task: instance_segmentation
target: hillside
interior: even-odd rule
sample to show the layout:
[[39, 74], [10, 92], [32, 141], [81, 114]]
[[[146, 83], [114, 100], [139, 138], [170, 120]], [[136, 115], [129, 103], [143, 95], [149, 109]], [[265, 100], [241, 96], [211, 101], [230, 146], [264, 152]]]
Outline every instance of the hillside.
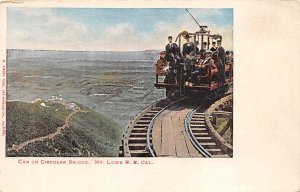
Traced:
[[6, 151], [6, 156], [59, 156], [63, 157], [80, 156], [106, 156], [104, 157], [118, 156], [118, 147], [121, 143], [122, 129], [119, 125], [106, 117], [81, 105], [60, 100], [38, 100], [31, 103], [27, 103], [19, 101], [15, 101], [7, 102], [7, 122]]

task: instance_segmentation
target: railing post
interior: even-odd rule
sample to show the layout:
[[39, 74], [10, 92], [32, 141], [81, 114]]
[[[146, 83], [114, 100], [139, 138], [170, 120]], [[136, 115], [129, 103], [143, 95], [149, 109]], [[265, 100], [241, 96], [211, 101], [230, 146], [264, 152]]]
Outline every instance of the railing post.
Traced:
[[212, 79], [211, 74], [211, 67], [209, 67], [209, 73], [208, 78], [209, 82], [209, 86], [211, 86], [211, 77]]

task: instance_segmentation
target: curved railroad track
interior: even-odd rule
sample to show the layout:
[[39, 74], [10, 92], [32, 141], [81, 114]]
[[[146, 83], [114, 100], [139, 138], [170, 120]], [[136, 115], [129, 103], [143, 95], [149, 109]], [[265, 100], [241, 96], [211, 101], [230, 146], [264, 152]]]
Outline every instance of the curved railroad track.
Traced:
[[[124, 133], [121, 147], [120, 148], [120, 156], [129, 157], [153, 157], [157, 156], [204, 157], [230, 157], [232, 154], [232, 145], [228, 144], [223, 138], [215, 129], [215, 125], [213, 125], [211, 119], [213, 113], [224, 106], [229, 106], [232, 101], [232, 95], [228, 94], [211, 105], [208, 105], [191, 103], [187, 97], [173, 100], [163, 99], [151, 105], [139, 113], [128, 125]], [[181, 127], [177, 125], [174, 129], [182, 128], [182, 130], [173, 131], [166, 133], [172, 135], [174, 132], [175, 137], [186, 139], [184, 142], [170, 142], [170, 139], [166, 139], [168, 143], [164, 145], [175, 145], [177, 146], [170, 146], [169, 149], [179, 150], [183, 150], [179, 153], [175, 152], [165, 156], [158, 147], [152, 145], [158, 145], [157, 142], [161, 144], [163, 138], [154, 138], [154, 143], [152, 136], [157, 137], [157, 122], [161, 121], [166, 116], [172, 118], [172, 114], [168, 115], [166, 111], [179, 111], [180, 107], [186, 111], [185, 113], [180, 113], [180, 115], [184, 115], [182, 118]], [[166, 129], [170, 129], [166, 124], [161, 124], [161, 133]], [[187, 153], [186, 154], [183, 149], [178, 145], [187, 145], [186, 148]], [[188, 145], [187, 141], [193, 143]], [[159, 136], [163, 137], [160, 132]], [[189, 155], [193, 153], [196, 155]]]
[[[205, 157], [232, 157], [232, 152], [233, 150], [232, 143], [227, 142], [223, 137], [223, 136], [228, 130], [231, 126], [231, 139], [232, 137], [232, 112], [228, 111], [223, 111], [223, 109], [228, 108], [232, 108], [232, 101], [233, 99], [232, 94], [228, 94], [214, 103], [210, 107], [206, 108], [201, 105], [197, 107], [189, 112], [185, 119], [185, 129], [191, 141], [196, 149]], [[222, 130], [216, 130], [216, 126], [213, 123], [215, 117], [220, 116], [224, 118], [230, 118]]]
[[158, 115], [164, 111], [167, 108], [185, 99], [180, 99], [172, 100], [165, 98], [149, 106], [141, 112], [135, 116], [132, 120], [128, 125], [123, 136], [122, 144], [120, 152], [120, 156], [131, 157], [152, 157], [156, 155], [152, 148], [152, 141], [151, 132], [154, 122]]

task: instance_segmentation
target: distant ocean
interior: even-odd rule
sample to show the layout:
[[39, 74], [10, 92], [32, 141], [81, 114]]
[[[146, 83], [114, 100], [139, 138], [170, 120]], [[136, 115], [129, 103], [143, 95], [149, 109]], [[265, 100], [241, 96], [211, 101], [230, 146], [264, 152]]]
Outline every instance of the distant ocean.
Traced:
[[155, 77], [154, 63], [158, 58], [160, 52], [155, 50], [143, 51], [119, 52], [104, 52], [52, 51], [18, 50], [7, 50], [7, 100], [21, 100], [29, 102], [37, 98], [45, 99], [55, 95], [62, 95], [64, 99], [77, 102], [105, 115], [125, 127], [130, 120], [141, 110], [155, 101], [164, 97], [164, 90], [158, 90], [154, 87]]
[[89, 51], [58, 51], [36, 50], [20, 50], [8, 49], [7, 52], [8, 58], [9, 60], [28, 59], [41, 59], [48, 58], [52, 60], [69, 61], [69, 60], [73, 61], [80, 60], [92, 60], [115, 61], [154, 61], [157, 59], [159, 52], [158, 50], [138, 51], [130, 51], [126, 52], [116, 51], [97, 51], [93, 52]]

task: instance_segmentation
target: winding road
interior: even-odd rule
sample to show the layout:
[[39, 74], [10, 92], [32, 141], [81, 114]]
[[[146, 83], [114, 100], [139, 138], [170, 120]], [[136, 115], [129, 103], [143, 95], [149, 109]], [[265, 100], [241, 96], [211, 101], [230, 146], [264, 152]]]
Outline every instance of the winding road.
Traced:
[[[41, 142], [47, 139], [52, 139], [56, 136], [62, 134], [62, 131], [70, 126], [70, 121], [71, 123], [72, 118], [76, 113], [81, 112], [88, 112], [80, 109], [73, 109], [73, 111], [69, 114], [66, 117], [62, 126], [58, 127], [57, 127], [56, 131], [47, 135], [40, 137], [36, 137], [38, 138], [31, 139], [22, 143], [18, 145], [13, 145], [12, 147], [7, 149], [8, 153], [10, 151], [18, 151], [22, 149], [29, 144], [39, 142]], [[66, 105], [65, 106], [66, 108]]]

